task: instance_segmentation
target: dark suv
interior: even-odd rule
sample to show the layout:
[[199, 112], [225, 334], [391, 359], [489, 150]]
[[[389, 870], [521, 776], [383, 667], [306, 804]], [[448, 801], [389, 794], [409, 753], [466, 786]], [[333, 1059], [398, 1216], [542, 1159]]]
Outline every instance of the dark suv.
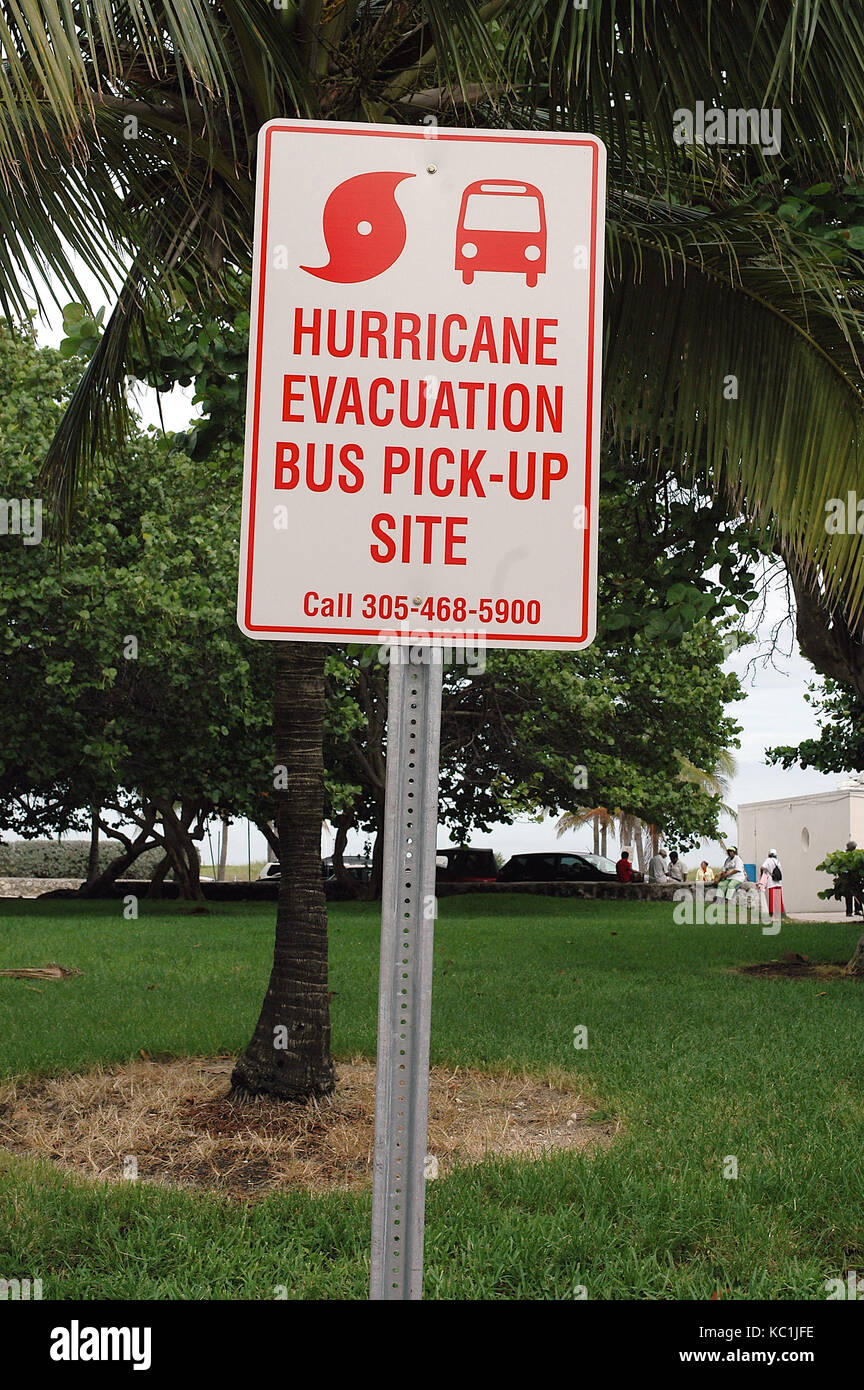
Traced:
[[436, 883], [447, 883], [496, 882], [498, 875], [497, 864], [493, 850], [461, 847], [454, 849], [445, 849], [436, 851]]
[[588, 881], [605, 881], [617, 879], [615, 864], [609, 859], [599, 855], [566, 853], [527, 853], [513, 856], [501, 869], [498, 876], [499, 882]]

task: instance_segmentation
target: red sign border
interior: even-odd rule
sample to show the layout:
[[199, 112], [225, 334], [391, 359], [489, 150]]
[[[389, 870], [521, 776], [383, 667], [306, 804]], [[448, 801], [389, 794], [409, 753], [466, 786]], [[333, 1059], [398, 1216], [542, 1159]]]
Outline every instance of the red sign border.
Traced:
[[[267, 247], [271, 150], [271, 137], [274, 133], [341, 134], [359, 137], [417, 139], [428, 141], [464, 140], [509, 143], [567, 145], [591, 148], [592, 156], [591, 233], [588, 337], [589, 363], [586, 387], [586, 425], [585, 514], [581, 632], [573, 636], [488, 632], [483, 635], [491, 642], [585, 644], [589, 625], [589, 613], [593, 460], [593, 415], [597, 349], [595, 320], [599, 147], [597, 140], [513, 134], [488, 134], [437, 129], [433, 138], [428, 131], [395, 126], [392, 130], [275, 121], [266, 127], [265, 139], [260, 246]], [[381, 639], [382, 628], [273, 626], [253, 624], [251, 619], [260, 406], [261, 374], [267, 258], [265, 253], [260, 256], [252, 432], [244, 623], [249, 633], [300, 633], [331, 637], [335, 642], [353, 637]], [[430, 625], [428, 632], [387, 635], [388, 642], [448, 641], [457, 643], [462, 635], [474, 639], [478, 634], [460, 630], [435, 629]]]

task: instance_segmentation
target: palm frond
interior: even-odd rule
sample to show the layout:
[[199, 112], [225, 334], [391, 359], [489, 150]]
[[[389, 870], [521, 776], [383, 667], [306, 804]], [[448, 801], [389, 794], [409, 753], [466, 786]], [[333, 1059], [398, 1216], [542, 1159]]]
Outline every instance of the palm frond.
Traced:
[[590, 807], [563, 813], [557, 823], [557, 837], [559, 838], [568, 831], [581, 828], [595, 820], [599, 823], [604, 821], [610, 825], [612, 819], [605, 807]]
[[[734, 756], [730, 750], [721, 750], [713, 769], [702, 769], [677, 750], [673, 750], [679, 765], [677, 777], [679, 781], [687, 782], [700, 788], [710, 795], [724, 797], [728, 794], [730, 779], [735, 776], [736, 764]], [[721, 810], [731, 815], [735, 815], [735, 809], [723, 801], [721, 805]]]
[[[681, 168], [682, 153], [673, 136], [675, 111], [695, 108], [696, 101], [726, 109], [781, 109], [783, 148], [800, 167], [842, 167], [859, 162], [864, 131], [864, 11], [858, 3], [772, 5], [763, 0], [707, 0], [702, 6], [686, 0], [589, 0], [583, 9], [568, 0], [513, 0], [504, 16], [510, 72], [526, 77], [535, 111], [544, 108], [553, 125], [594, 131], [608, 145], [611, 161], [626, 166], [642, 164], [659, 153], [662, 165]], [[747, 154], [752, 164], [771, 170], [773, 157], [754, 147]], [[716, 146], [708, 156], [717, 162], [729, 152]]]
[[707, 476], [716, 488], [724, 488], [742, 513], [774, 535], [790, 564], [821, 573], [830, 592], [840, 594], [853, 622], [864, 616], [864, 538], [826, 532], [826, 501], [844, 495], [861, 475], [864, 428], [864, 388], [858, 354], [862, 328], [860, 280], [834, 265], [820, 248], [772, 228], [771, 219], [742, 209], [724, 216], [674, 209], [644, 217], [634, 205], [627, 221], [610, 226], [610, 272], [604, 384], [612, 433], [624, 447], [656, 452], [657, 464], [684, 477]]
[[214, 158], [230, 156], [236, 166], [248, 165], [253, 137], [263, 120], [286, 111], [311, 115], [309, 75], [304, 70], [294, 29], [297, 9], [283, 10], [257, 0], [229, 0], [217, 6], [190, 0], [94, 0], [78, 8], [51, 0], [12, 0], [0, 14], [0, 45], [5, 61], [0, 66], [0, 165], [15, 163], [22, 112], [31, 112], [46, 136], [53, 133], [57, 152], [93, 138], [99, 105], [117, 96], [149, 95], [152, 117], [160, 100], [169, 105], [175, 128], [184, 123], [188, 134], [204, 141]]
[[[606, 386], [610, 425], [618, 441], [659, 447], [660, 462], [687, 477], [702, 469], [757, 523], [773, 529], [788, 558], [859, 616], [864, 615], [864, 537], [826, 534], [824, 504], [861, 478], [861, 275], [833, 264], [823, 248], [741, 203], [751, 175], [817, 168], [832, 177], [859, 163], [864, 119], [864, 11], [856, 0], [782, 5], [760, 0], [666, 0], [589, 0], [584, 10], [568, 0], [416, 0], [397, 6], [382, 0], [297, 0], [283, 10], [261, 0], [93, 0], [80, 7], [61, 0], [7, 0], [0, 17], [0, 307], [21, 314], [42, 294], [83, 296], [77, 270], [82, 263], [104, 286], [125, 284], [101, 348], [85, 375], [49, 461], [63, 512], [122, 422], [123, 355], [171, 285], [180, 247], [188, 279], [205, 299], [218, 287], [221, 262], [248, 265], [255, 133], [263, 119], [279, 114], [411, 116], [404, 97], [431, 88], [454, 104], [486, 94], [481, 119], [591, 129], [609, 145], [611, 178]], [[723, 107], [781, 107], [784, 155], [774, 162], [757, 149], [681, 148], [674, 141], [674, 113], [699, 101]], [[124, 122], [138, 119], [138, 139], [125, 139]], [[736, 398], [723, 390], [736, 377]]]
[[40, 485], [48, 499], [55, 539], [61, 540], [67, 530], [75, 501], [86, 489], [100, 463], [121, 459], [128, 434], [129, 410], [126, 393], [126, 369], [130, 340], [142, 331], [143, 307], [138, 291], [139, 277], [133, 274], [123, 288], [96, 349], [89, 361], [55, 433], [40, 471]]

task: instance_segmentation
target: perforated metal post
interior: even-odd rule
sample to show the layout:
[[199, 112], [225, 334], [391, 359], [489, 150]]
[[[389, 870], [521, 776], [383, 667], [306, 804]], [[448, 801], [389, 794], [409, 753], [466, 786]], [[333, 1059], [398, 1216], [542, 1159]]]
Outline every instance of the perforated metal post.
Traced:
[[424, 656], [438, 659], [421, 662], [399, 660], [415, 653], [415, 648], [394, 649], [388, 691], [387, 771], [384, 846], [373, 1188], [370, 1296], [373, 1300], [408, 1300], [422, 1297], [426, 1158], [438, 796], [438, 774], [442, 676], [441, 649], [424, 649]]

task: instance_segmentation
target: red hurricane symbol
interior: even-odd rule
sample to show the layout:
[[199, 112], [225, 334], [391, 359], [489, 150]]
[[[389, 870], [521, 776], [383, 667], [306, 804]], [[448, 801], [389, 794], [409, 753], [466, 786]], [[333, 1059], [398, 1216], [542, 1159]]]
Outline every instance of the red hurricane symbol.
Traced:
[[305, 266], [299, 267], [320, 279], [340, 283], [356, 283], [376, 277], [392, 266], [404, 248], [407, 232], [403, 215], [395, 200], [395, 187], [404, 179], [414, 177], [411, 173], [375, 172], [353, 177], [337, 185], [329, 195], [323, 210], [323, 232], [329, 255], [328, 264], [317, 268]]

